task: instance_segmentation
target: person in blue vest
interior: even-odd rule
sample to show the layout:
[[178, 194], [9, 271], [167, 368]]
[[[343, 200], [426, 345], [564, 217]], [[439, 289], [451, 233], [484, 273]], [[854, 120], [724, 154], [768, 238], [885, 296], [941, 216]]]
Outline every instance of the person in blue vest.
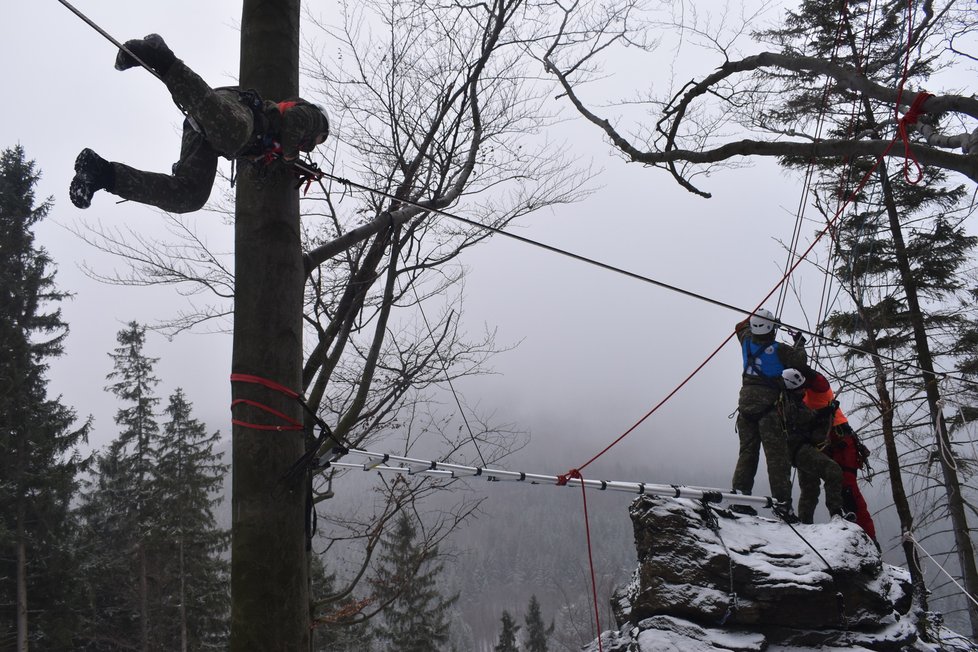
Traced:
[[[784, 388], [782, 372], [789, 368], [808, 370], [807, 357], [802, 347], [776, 341], [777, 324], [772, 313], [764, 309], [760, 309], [735, 326], [735, 333], [741, 345], [742, 361], [742, 386], [739, 394], [736, 426], [740, 444], [732, 485], [735, 493], [751, 494], [759, 461], [760, 450], [763, 446], [772, 496], [778, 503], [776, 510], [781, 517], [790, 522], [798, 521], [792, 508], [791, 486], [791, 463], [785, 434], [776, 408]], [[731, 508], [738, 513], [755, 514], [755, 510], [749, 506], [735, 504]]]

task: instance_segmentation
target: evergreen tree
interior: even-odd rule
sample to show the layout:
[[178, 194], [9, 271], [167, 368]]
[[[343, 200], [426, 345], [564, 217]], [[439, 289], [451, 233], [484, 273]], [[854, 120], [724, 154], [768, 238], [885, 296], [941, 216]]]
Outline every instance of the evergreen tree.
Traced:
[[168, 418], [156, 454], [157, 461], [153, 484], [154, 534], [154, 550], [157, 560], [160, 610], [153, 628], [155, 644], [164, 650], [181, 650], [226, 647], [229, 620], [228, 565], [222, 557], [228, 546], [230, 533], [217, 527], [214, 512], [221, 499], [219, 494], [227, 468], [214, 449], [220, 438], [220, 433], [207, 434], [204, 424], [192, 417], [192, 407], [180, 388], [170, 396], [165, 412]]
[[76, 476], [86, 465], [76, 447], [87, 438], [89, 423], [74, 430], [75, 412], [47, 394], [47, 361], [61, 355], [68, 328], [55, 304], [68, 296], [55, 287], [52, 262], [45, 250], [35, 245], [32, 227], [47, 216], [53, 204], [50, 199], [36, 205], [35, 187], [40, 177], [33, 161], [27, 161], [22, 147], [17, 146], [0, 153], [0, 552], [0, 640], [5, 648], [55, 650], [74, 649], [73, 636], [77, 628], [76, 617], [73, 547], [75, 523], [69, 507], [78, 487]]
[[[851, 341], [862, 350], [913, 363], [914, 369], [897, 369], [868, 357], [862, 371], [851, 366], [861, 358], [848, 351], [836, 356], [839, 387], [857, 379], [873, 414], [866, 422], [879, 422], [895, 505], [904, 531], [936, 526], [949, 517], [964, 585], [972, 593], [978, 592], [978, 577], [973, 544], [969, 536], [968, 511], [959, 475], [968, 472], [964, 465], [958, 465], [943, 419], [948, 386], [940, 383], [934, 369], [954, 364], [946, 356], [955, 352], [970, 323], [960, 309], [961, 275], [970, 265], [976, 241], [959, 227], [971, 210], [965, 188], [951, 183], [943, 169], [923, 168], [919, 185], [912, 182], [916, 169], [889, 171], [886, 162], [867, 160], [822, 160], [824, 210], [829, 217], [855, 189], [855, 182], [871, 171], [856, 199], [858, 209], [838, 220], [836, 236], [838, 255], [834, 273], [852, 299], [852, 309], [836, 309], [826, 323], [831, 334]], [[806, 0], [787, 16], [785, 28], [767, 33], [779, 43], [786, 54], [804, 54], [855, 67], [872, 80], [891, 87], [920, 88], [937, 63], [938, 52], [919, 40], [940, 26], [916, 27], [908, 44], [905, 3], [889, 0], [880, 3]], [[785, 101], [762, 119], [780, 131], [791, 129], [819, 133], [822, 125], [800, 123], [800, 116], [821, 116], [827, 138], [849, 138], [855, 134], [882, 133], [893, 116], [894, 106], [837, 86], [824, 85], [810, 74], [797, 77]], [[925, 600], [926, 592], [913, 544], [908, 539], [903, 546], [919, 600]], [[969, 602], [972, 634], [978, 636], [978, 608]], [[928, 485], [905, 490], [903, 475], [915, 482], [926, 477]], [[783, 162], [799, 167], [809, 166], [808, 155]], [[901, 64], [908, 47], [916, 53], [906, 71]], [[941, 116], [928, 116], [934, 126]], [[926, 19], [944, 21], [943, 14]]]
[[[337, 600], [335, 574], [327, 574], [320, 555], [312, 554], [310, 565], [310, 593], [313, 604], [313, 618], [312, 649], [316, 652], [369, 652], [372, 648], [369, 620], [364, 619], [364, 610], [373, 600], [361, 600], [352, 595]], [[322, 613], [327, 604], [330, 611]]]
[[443, 566], [434, 562], [438, 556], [437, 546], [418, 541], [417, 530], [408, 515], [402, 512], [398, 518], [392, 532], [385, 534], [379, 560], [380, 564], [372, 582], [378, 602], [386, 605], [383, 611], [383, 622], [375, 628], [376, 637], [387, 644], [386, 648], [403, 652], [429, 652], [440, 649], [449, 640], [449, 627], [448, 612], [457, 600], [457, 594], [446, 599], [439, 591], [436, 585]]
[[81, 510], [86, 524], [86, 547], [92, 555], [85, 561], [86, 581], [93, 587], [90, 591], [89, 621], [86, 630], [91, 649], [102, 649], [105, 644], [145, 651], [152, 649], [153, 622], [160, 603], [160, 560], [154, 548], [161, 514], [154, 485], [157, 447], [160, 434], [155, 412], [160, 399], [153, 393], [158, 380], [152, 371], [157, 360], [144, 353], [145, 329], [134, 321], [117, 334], [118, 347], [112, 352], [113, 370], [106, 378], [112, 383], [105, 388], [124, 402], [114, 418], [122, 430], [99, 460], [97, 478], [89, 484]]
[[151, 506], [155, 459], [154, 445], [159, 436], [159, 428], [154, 409], [161, 400], [153, 393], [160, 380], [153, 375], [158, 358], [147, 357], [144, 351], [146, 328], [132, 321], [117, 336], [118, 347], [110, 354], [115, 368], [106, 377], [113, 383], [105, 388], [125, 403], [116, 413], [115, 421], [122, 429], [117, 440], [122, 473], [132, 478], [132, 519], [135, 535], [135, 578], [138, 583], [136, 595], [138, 600], [140, 628], [139, 649], [145, 651], [150, 649], [152, 624], [150, 587], [151, 559], [153, 520], [159, 512]]
[[554, 625], [553, 620], [549, 626], [545, 626], [542, 616], [539, 603], [535, 595], [532, 595], [530, 600], [527, 612], [524, 619], [526, 627], [526, 636], [524, 645], [526, 652], [548, 652], [548, 647], [547, 641], [554, 631]]
[[126, 465], [121, 460], [123, 451], [117, 440], [98, 455], [94, 476], [87, 481], [79, 511], [83, 524], [82, 553], [77, 571], [84, 584], [87, 596], [80, 635], [83, 644], [79, 649], [94, 651], [110, 651], [122, 648], [138, 649], [140, 637], [140, 618], [138, 585], [134, 580], [135, 568], [133, 558], [138, 536], [131, 499], [136, 493], [132, 476], [125, 472]]
[[514, 620], [508, 611], [504, 610], [501, 619], [501, 629], [498, 641], [494, 648], [494, 652], [520, 652], [517, 643], [517, 636], [520, 626], [515, 624]]

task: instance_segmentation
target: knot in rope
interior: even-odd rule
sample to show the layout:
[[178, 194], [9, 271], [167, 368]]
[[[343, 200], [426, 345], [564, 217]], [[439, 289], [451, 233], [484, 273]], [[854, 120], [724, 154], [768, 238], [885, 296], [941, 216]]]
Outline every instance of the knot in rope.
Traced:
[[557, 476], [557, 486], [566, 486], [570, 479], [583, 479], [579, 469], [574, 468], [570, 470], [565, 474]]
[[[921, 116], [924, 112], [922, 109], [924, 103], [934, 95], [924, 92], [920, 92], [914, 99], [909, 108], [902, 118], [898, 122], [898, 130], [899, 138], [903, 141], [905, 153], [904, 170], [904, 177], [907, 182], [913, 185], [917, 184], [921, 181], [923, 176], [922, 168], [911, 149], [908, 131], [908, 127], [916, 124]], [[912, 180], [909, 173], [910, 161], [912, 161], [917, 170], [917, 175], [916, 179]]]

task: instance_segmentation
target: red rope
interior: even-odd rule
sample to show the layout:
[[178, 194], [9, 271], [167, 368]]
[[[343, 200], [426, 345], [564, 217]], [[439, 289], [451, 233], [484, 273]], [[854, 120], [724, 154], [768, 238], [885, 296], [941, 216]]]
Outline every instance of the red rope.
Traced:
[[[830, 231], [845, 209], [854, 200], [895, 144], [898, 138], [894, 138], [878, 157], [873, 167], [864, 174], [857, 186], [841, 205], [833, 216], [816, 236], [809, 246], [797, 259], [784, 275], [755, 307], [754, 312], [763, 306], [778, 289], [784, 283], [788, 280], [795, 270], [807, 257], [824, 236]], [[599, 453], [577, 469], [582, 470], [602, 456], [631, 433], [669, 400], [712, 360], [726, 344], [734, 337], [735, 333], [731, 333], [724, 339], [722, 343], [675, 388], [664, 398], [621, 435]]]
[[[923, 179], [923, 170], [911, 148], [907, 126], [916, 124], [923, 111], [922, 106], [932, 95], [925, 92], [919, 92], [908, 110], [898, 122], [898, 129], [899, 137], [904, 143], [904, 165], [903, 172], [905, 180], [912, 185], [918, 184]], [[917, 172], [916, 180], [910, 178], [909, 170], [911, 161], [916, 168]]]
[[[305, 429], [303, 424], [282, 412], [264, 404], [248, 399], [235, 399], [231, 404], [232, 412], [235, 406], [243, 404], [248, 405], [277, 417], [284, 421], [286, 425], [257, 424], [240, 420], [232, 417], [232, 424], [256, 430], [269, 431], [296, 431]], [[278, 392], [292, 399], [298, 399], [300, 394], [274, 381], [253, 375], [232, 373], [230, 377], [231, 382], [243, 382], [257, 384]]]
[[594, 564], [586, 494], [586, 489], [583, 477], [578, 469], [572, 469], [567, 474], [558, 476], [558, 486], [566, 485], [569, 479], [580, 479], [581, 483], [584, 517], [590, 573], [592, 586], [592, 596], [594, 607], [594, 613], [597, 630], [598, 648], [599, 652], [603, 652], [603, 648], [601, 640], [602, 629], [600, 620], [599, 607], [596, 583], [596, 577]]

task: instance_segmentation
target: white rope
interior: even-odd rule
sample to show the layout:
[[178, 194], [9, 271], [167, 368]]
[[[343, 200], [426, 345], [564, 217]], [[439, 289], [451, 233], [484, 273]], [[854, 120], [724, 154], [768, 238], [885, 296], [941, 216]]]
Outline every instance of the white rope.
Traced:
[[715, 503], [723, 501], [740, 504], [754, 504], [763, 507], [773, 507], [775, 503], [771, 497], [746, 495], [705, 488], [637, 482], [607, 481], [504, 470], [496, 468], [475, 467], [355, 449], [350, 449], [344, 455], [353, 455], [366, 459], [361, 463], [321, 460], [317, 468], [357, 469], [368, 471], [460, 479], [483, 477], [490, 481], [510, 481], [560, 486], [564, 485], [645, 495], [655, 495], [702, 500]]
[[952, 451], [945, 446], [945, 436], [949, 440], [949, 436], [946, 432], [942, 430], [940, 421], [943, 415], [943, 410], [945, 406], [945, 402], [942, 398], [937, 401], [937, 409], [933, 421], [934, 430], [938, 445], [939, 452], [946, 466], [958, 472], [958, 467]]
[[973, 596], [932, 556], [916, 539], [911, 532], [904, 532], [903, 536], [904, 540], [909, 541], [922, 551], [958, 588], [964, 596], [978, 607], [978, 600]]

